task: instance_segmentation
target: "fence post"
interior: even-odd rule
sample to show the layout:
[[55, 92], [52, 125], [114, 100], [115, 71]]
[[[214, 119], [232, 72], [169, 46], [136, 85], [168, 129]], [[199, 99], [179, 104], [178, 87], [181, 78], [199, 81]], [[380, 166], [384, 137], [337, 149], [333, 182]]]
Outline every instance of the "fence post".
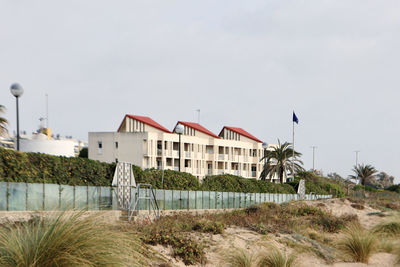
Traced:
[[6, 210], [9, 211], [9, 194], [10, 196], [9, 189], [9, 183], [7, 180], [6, 193]]
[[43, 181], [43, 195], [42, 199], [43, 201], [42, 206], [44, 211], [46, 208], [46, 192], [45, 194], [46, 190], [46, 185]]
[[172, 188], [171, 192], [172, 190], [172, 205], [171, 203], [172, 207], [171, 205], [173, 211], [174, 209], [174, 191]]
[[73, 187], [73, 209], [77, 208], [76, 207], [76, 202], [75, 204], [76, 200], [76, 188], [74, 184]]
[[207, 192], [209, 192], [208, 196], [209, 194], [209, 203], [208, 208], [211, 209], [211, 205], [210, 201], [211, 203], [210, 191]]
[[87, 196], [86, 201], [86, 209], [89, 210], [89, 185], [87, 185], [86, 188], [86, 198]]
[[101, 210], [101, 203], [102, 205], [101, 196], [101, 187], [99, 186], [95, 186], [97, 187], [98, 195], [98, 209]]
[[165, 210], [165, 205], [166, 201], [165, 196], [165, 189], [163, 189], [163, 210]]
[[197, 192], [199, 191], [194, 191], [195, 193], [195, 210], [197, 210]]
[[28, 183], [26, 183], [26, 197], [25, 206], [25, 210], [28, 210]]
[[190, 202], [190, 192], [188, 189], [187, 194], [187, 210], [189, 210]]

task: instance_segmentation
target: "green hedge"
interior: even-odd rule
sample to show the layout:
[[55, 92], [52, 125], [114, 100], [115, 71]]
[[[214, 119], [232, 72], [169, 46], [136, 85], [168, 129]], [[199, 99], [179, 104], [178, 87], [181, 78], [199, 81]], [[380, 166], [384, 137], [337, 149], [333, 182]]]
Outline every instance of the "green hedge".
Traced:
[[209, 176], [204, 178], [202, 184], [202, 190], [213, 191], [238, 192], [244, 192], [267, 193], [287, 193], [289, 194], [296, 193], [293, 187], [287, 184], [276, 184], [254, 179], [249, 179], [232, 175], [218, 175], [214, 176]]
[[52, 183], [74, 185], [110, 185], [112, 180], [113, 175], [115, 168], [115, 164], [109, 164], [82, 158], [71, 158], [54, 156], [37, 153], [24, 153], [0, 148], [0, 181], [38, 183]]
[[[24, 153], [0, 148], [0, 181], [42, 183], [50, 183], [74, 185], [95, 185], [110, 186], [113, 176], [115, 168], [115, 163], [109, 164], [83, 158], [71, 158], [54, 156], [37, 153]], [[164, 170], [164, 183], [162, 186], [162, 171], [154, 169], [143, 170], [137, 166], [133, 166], [133, 170], [135, 177], [137, 183], [146, 183], [151, 185], [156, 188], [172, 189], [179, 190], [194, 190], [236, 192], [277, 193], [296, 193], [294, 188], [297, 184], [296, 182], [291, 184], [277, 184], [230, 175], [225, 175], [209, 176], [204, 178], [201, 185], [197, 178], [191, 174], [169, 170]], [[295, 179], [306, 178], [306, 189], [307, 193], [312, 192], [319, 194], [330, 194], [335, 191], [339, 197], [345, 194], [338, 184], [330, 183], [328, 179], [323, 179], [312, 174], [305, 172]]]

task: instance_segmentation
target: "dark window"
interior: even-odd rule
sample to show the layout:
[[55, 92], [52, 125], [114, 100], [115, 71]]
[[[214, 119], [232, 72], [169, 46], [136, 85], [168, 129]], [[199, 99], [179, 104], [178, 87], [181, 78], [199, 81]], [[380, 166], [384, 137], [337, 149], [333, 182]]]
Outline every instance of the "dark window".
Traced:
[[115, 142], [115, 148], [118, 149], [118, 142]]
[[101, 150], [102, 146], [102, 142], [100, 140], [98, 143], [98, 148], [100, 148]]

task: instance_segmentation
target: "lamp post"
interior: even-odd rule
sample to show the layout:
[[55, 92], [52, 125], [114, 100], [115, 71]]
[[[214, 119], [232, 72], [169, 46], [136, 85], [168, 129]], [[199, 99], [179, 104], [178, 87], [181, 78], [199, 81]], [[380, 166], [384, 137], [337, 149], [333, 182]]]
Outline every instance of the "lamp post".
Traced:
[[175, 131], [179, 136], [179, 152], [178, 150], [179, 156], [179, 173], [181, 170], [181, 136], [184, 131], [184, 126], [180, 124], [178, 124], [175, 129]]
[[24, 92], [22, 86], [17, 83], [15, 83], [11, 85], [10, 90], [11, 94], [15, 97], [16, 97], [16, 110], [17, 128], [17, 150], [18, 152], [20, 148], [19, 144], [20, 142], [19, 125], [19, 97], [22, 96], [23, 92]]
[[265, 141], [264, 143], [263, 141], [262, 146], [264, 150], [264, 180], [266, 180], [266, 154], [268, 146], [268, 145]]
[[309, 147], [312, 149], [312, 157], [313, 155], [312, 168], [313, 172], [315, 172], [315, 149], [318, 147], [314, 146]]

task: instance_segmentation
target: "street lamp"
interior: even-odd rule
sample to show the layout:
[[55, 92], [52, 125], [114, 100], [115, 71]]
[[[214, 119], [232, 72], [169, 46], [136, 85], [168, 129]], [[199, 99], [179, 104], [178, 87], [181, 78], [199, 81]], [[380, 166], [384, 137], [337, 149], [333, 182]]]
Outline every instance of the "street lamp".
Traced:
[[264, 150], [264, 180], [266, 180], [266, 154], [268, 146], [268, 145], [265, 141], [264, 143], [263, 141], [262, 146]]
[[20, 136], [19, 131], [19, 102], [18, 100], [21, 95], [22, 97], [22, 95], [24, 91], [22, 87], [22, 86], [17, 83], [15, 83], [11, 85], [10, 90], [11, 94], [15, 97], [16, 97], [16, 106], [17, 124], [17, 150], [18, 152], [20, 148], [19, 147]]
[[179, 173], [181, 170], [181, 136], [184, 131], [184, 126], [180, 124], [178, 124], [175, 129], [175, 131], [179, 136], [179, 166], [178, 164], [179, 168]]

